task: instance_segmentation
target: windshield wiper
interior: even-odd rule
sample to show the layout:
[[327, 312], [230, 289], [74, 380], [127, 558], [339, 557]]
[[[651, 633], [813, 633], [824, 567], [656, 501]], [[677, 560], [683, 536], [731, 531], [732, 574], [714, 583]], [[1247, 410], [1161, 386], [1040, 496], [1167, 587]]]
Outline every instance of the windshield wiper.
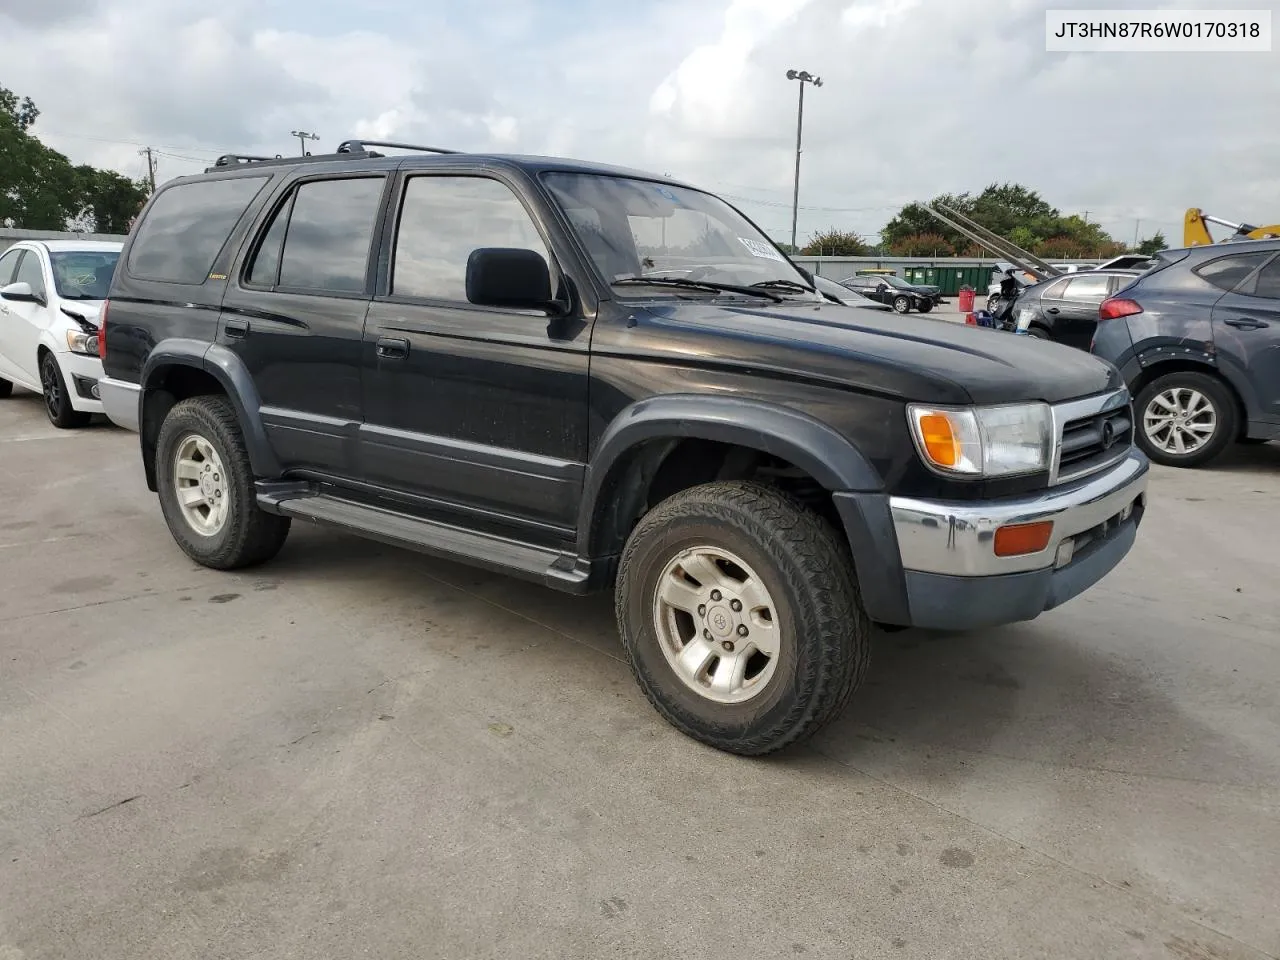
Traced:
[[698, 289], [713, 292], [727, 292], [759, 297], [778, 303], [782, 303], [782, 298], [758, 286], [753, 287], [719, 283], [711, 281], [695, 280], [679, 277], [656, 277], [633, 276], [616, 279], [611, 283], [619, 285], [631, 284], [679, 287], [689, 289]]
[[816, 293], [816, 289], [797, 282], [783, 279], [777, 279], [751, 284], [755, 288], [779, 289], [786, 290], [793, 290], [806, 293]]

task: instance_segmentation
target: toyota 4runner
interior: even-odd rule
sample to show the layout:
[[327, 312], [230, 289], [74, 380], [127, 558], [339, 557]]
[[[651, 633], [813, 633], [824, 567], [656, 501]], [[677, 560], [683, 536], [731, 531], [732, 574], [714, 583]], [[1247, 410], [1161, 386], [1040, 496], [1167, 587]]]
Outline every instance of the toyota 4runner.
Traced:
[[1134, 447], [1130, 399], [1115, 367], [1077, 350], [938, 321], [878, 317], [829, 302], [750, 220], [717, 197], [666, 178], [581, 162], [431, 151], [384, 156], [368, 142], [344, 142], [335, 154], [282, 160], [227, 156], [203, 175], [173, 180], [152, 197], [125, 247], [101, 316], [102, 402], [114, 422], [139, 431], [143, 468], [175, 541], [195, 562], [224, 570], [267, 561], [279, 551], [295, 518], [526, 578], [575, 594], [612, 589], [620, 634], [638, 682], [657, 710], [681, 731], [724, 750], [760, 755], [807, 737], [838, 713], [867, 672], [872, 624], [965, 630], [1030, 619], [1084, 591], [1129, 551], [1144, 512], [1148, 462]]

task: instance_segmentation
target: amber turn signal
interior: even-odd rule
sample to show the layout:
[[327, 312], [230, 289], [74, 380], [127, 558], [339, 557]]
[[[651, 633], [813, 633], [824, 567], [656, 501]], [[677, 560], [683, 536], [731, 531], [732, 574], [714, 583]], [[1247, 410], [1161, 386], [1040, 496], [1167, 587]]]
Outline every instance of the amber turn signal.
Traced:
[[942, 414], [927, 414], [919, 418], [919, 430], [927, 456], [936, 465], [948, 468], [956, 467], [960, 462], [961, 446], [956, 436], [949, 418]]
[[996, 531], [994, 539], [994, 553], [1002, 557], [1026, 555], [1043, 551], [1048, 545], [1055, 524], [1051, 521], [1006, 525]]

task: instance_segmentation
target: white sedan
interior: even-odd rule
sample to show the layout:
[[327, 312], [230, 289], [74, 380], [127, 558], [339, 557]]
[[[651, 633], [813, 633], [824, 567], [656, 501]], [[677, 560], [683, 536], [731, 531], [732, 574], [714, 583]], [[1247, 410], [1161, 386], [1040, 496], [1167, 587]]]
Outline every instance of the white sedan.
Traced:
[[98, 319], [102, 303], [106, 299], [122, 243], [86, 241], [24, 241], [11, 246], [0, 258], [0, 398], [7, 397], [15, 384], [43, 395], [49, 419], [56, 427], [69, 428], [86, 425], [91, 414], [103, 412], [98, 387], [104, 373], [98, 354]]

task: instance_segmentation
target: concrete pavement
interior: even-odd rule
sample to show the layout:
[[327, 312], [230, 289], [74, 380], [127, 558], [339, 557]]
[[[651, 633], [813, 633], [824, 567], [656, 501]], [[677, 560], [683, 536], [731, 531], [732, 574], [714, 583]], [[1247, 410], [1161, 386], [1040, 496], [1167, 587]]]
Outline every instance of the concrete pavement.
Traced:
[[1116, 957], [1218, 960], [1280, 956], [1280, 551], [1280, 444], [1240, 450], [1205, 472], [1155, 471], [1151, 507], [1133, 555], [1100, 587], [1036, 622], [968, 636], [881, 635], [870, 680], [845, 716], [810, 746], [761, 762], [725, 756], [680, 737], [649, 708], [622, 661], [608, 598], [576, 600], [525, 584], [297, 525], [278, 561], [241, 575], [201, 570], [178, 552], [142, 479], [135, 437], [103, 425], [68, 434], [49, 427], [34, 396], [0, 402], [0, 960], [193, 958], [782, 957]]

